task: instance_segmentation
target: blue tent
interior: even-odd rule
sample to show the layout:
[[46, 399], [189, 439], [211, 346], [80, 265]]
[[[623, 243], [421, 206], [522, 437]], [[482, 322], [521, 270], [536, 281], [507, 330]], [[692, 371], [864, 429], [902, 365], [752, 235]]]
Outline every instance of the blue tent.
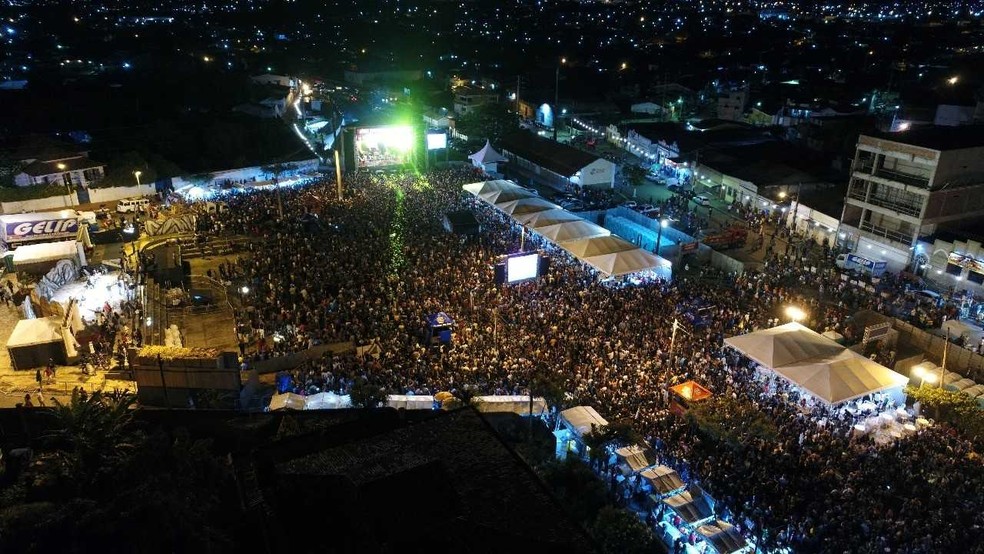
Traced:
[[453, 319], [444, 312], [438, 312], [427, 317], [427, 335], [426, 340], [427, 344], [433, 344], [437, 343], [444, 344], [451, 344], [451, 331], [455, 323]]

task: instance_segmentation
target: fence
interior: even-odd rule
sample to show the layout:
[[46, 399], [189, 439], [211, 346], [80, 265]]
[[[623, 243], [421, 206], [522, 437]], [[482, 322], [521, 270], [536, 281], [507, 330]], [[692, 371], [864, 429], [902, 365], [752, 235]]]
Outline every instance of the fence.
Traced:
[[[894, 327], [899, 333], [899, 339], [908, 345], [918, 348], [937, 363], [941, 362], [946, 341], [944, 337], [937, 336], [895, 318]], [[947, 360], [946, 367], [947, 371], [954, 371], [979, 383], [984, 383], [984, 357], [969, 350], [951, 344], [947, 352]]]

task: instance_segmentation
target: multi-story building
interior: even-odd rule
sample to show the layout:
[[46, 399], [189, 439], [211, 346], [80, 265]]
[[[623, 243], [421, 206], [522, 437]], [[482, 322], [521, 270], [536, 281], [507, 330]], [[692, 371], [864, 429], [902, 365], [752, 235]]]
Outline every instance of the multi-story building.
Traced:
[[464, 115], [469, 113], [479, 107], [486, 104], [496, 102], [498, 98], [498, 94], [494, 90], [477, 87], [468, 86], [459, 88], [454, 91], [454, 97], [453, 110], [456, 115]]
[[958, 226], [984, 217], [984, 125], [956, 127], [929, 127], [893, 134], [861, 135], [858, 141], [839, 231], [840, 243], [886, 262], [892, 270], [914, 269], [918, 270], [927, 264], [929, 253], [920, 251], [919, 238], [936, 233], [940, 226]]
[[105, 175], [105, 164], [88, 159], [88, 152], [51, 152], [49, 153], [35, 154], [25, 157], [21, 160], [24, 165], [23, 170], [14, 177], [14, 183], [18, 186], [45, 185], [62, 185], [71, 190], [78, 188], [87, 188], [92, 184], [101, 180]]

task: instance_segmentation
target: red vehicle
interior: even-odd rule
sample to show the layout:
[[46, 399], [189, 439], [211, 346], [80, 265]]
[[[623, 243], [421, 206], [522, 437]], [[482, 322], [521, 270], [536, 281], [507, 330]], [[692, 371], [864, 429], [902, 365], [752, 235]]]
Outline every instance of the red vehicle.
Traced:
[[705, 244], [716, 249], [722, 250], [741, 247], [745, 245], [747, 237], [747, 230], [741, 227], [735, 226], [723, 230], [715, 234], [706, 236], [702, 241]]

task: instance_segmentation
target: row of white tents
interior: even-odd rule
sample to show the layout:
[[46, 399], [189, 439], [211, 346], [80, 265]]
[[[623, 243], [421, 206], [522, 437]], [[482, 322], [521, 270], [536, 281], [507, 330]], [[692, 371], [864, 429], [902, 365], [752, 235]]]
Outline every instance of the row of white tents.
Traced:
[[[295, 410], [342, 409], [353, 407], [350, 395], [340, 395], [330, 392], [323, 392], [308, 396], [291, 393], [273, 395], [269, 407], [270, 411], [290, 409]], [[499, 413], [508, 412], [529, 416], [531, 408], [529, 396], [518, 395], [514, 396], [490, 395], [488, 396], [476, 396], [471, 399], [472, 405], [479, 411], [485, 413]], [[430, 410], [440, 406], [445, 394], [450, 398], [450, 393], [440, 393], [436, 395], [387, 395], [384, 405], [391, 408], [413, 410]], [[545, 399], [535, 396], [532, 403], [532, 413], [536, 416], [542, 416], [548, 409]]]
[[502, 180], [491, 180], [463, 185], [465, 191], [509, 216], [519, 224], [547, 239], [587, 265], [592, 266], [607, 277], [621, 276], [648, 271], [653, 271], [665, 278], [670, 278], [671, 263], [615, 235], [603, 227], [582, 218], [510, 181]]
[[[618, 467], [623, 476], [636, 475], [651, 488], [650, 499], [654, 505], [662, 504], [680, 518], [681, 522], [698, 534], [717, 554], [734, 554], [748, 551], [751, 547], [738, 530], [728, 522], [716, 519], [712, 505], [713, 501], [700, 487], [692, 484], [688, 487], [677, 471], [668, 466], [658, 464], [658, 460], [652, 449], [646, 445], [632, 444], [615, 450]], [[609, 424], [592, 406], [577, 406], [559, 412], [557, 439], [564, 442], [570, 435], [581, 441], [585, 434], [600, 430]]]
[[834, 406], [872, 394], [882, 392], [899, 398], [908, 378], [798, 323], [794, 322], [779, 326], [725, 339], [725, 344], [739, 351], [745, 356], [804, 390], [827, 405]]

